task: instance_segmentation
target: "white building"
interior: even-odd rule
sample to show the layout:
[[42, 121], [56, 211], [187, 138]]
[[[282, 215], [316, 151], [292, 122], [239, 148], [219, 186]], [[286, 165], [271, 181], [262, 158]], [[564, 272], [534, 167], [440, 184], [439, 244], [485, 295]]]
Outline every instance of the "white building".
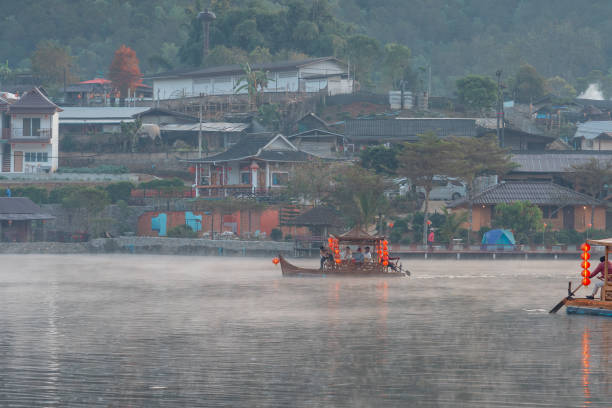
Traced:
[[59, 112], [63, 110], [49, 100], [38, 88], [34, 88], [15, 102], [0, 97], [0, 128], [2, 132], [0, 143], [0, 173], [20, 173], [53, 172], [58, 168], [59, 126]]
[[[269, 83], [263, 92], [300, 92], [313, 93], [325, 91], [330, 95], [351, 93], [353, 89], [353, 80], [349, 78], [347, 65], [333, 57], [324, 57], [297, 61], [291, 61], [261, 64], [254, 64], [250, 67], [254, 70], [268, 72]], [[228, 65], [188, 71], [161, 73], [152, 77], [153, 83], [153, 99], [173, 99], [192, 96], [209, 95], [225, 95], [234, 94], [240, 80], [244, 75], [244, 68], [239, 65]], [[239, 93], [247, 93], [245, 88]]]

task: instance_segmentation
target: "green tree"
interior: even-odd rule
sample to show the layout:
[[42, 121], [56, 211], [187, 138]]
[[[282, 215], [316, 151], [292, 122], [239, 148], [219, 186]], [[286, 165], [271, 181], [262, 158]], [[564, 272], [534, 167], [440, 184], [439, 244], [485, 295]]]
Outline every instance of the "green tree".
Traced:
[[452, 163], [449, 163], [451, 170], [450, 174], [461, 178], [466, 184], [467, 188], [468, 210], [469, 218], [468, 241], [472, 229], [473, 221], [472, 213], [474, 193], [474, 184], [477, 177], [488, 175], [495, 175], [502, 176], [517, 166], [511, 159], [510, 150], [499, 147], [496, 137], [491, 133], [480, 138], [452, 137], [449, 141], [453, 147]]
[[534, 67], [528, 64], [524, 64], [519, 69], [514, 79], [513, 92], [517, 101], [523, 103], [531, 103], [544, 96], [546, 91], [545, 85], [546, 85], [544, 78], [538, 73]]
[[120, 122], [121, 132], [121, 137], [123, 149], [124, 152], [129, 152], [127, 151], [135, 152], [137, 148], [138, 142], [138, 132], [142, 125], [142, 121], [139, 117], [132, 122], [126, 122], [122, 121]]
[[467, 106], [480, 112], [493, 106], [497, 100], [497, 87], [494, 81], [490, 77], [475, 75], [469, 75], [456, 81], [457, 93], [460, 101]]
[[409, 73], [410, 65], [411, 50], [407, 47], [403, 45], [395, 43], [390, 43], [385, 45], [384, 50], [384, 55], [385, 53], [383, 68], [385, 76], [392, 88], [399, 89], [401, 85], [401, 81], [407, 79], [407, 74]]
[[376, 216], [387, 209], [387, 202], [384, 195], [385, 185], [383, 178], [375, 173], [361, 167], [353, 165], [344, 165], [338, 167], [334, 174], [333, 189], [327, 197], [328, 201], [334, 205], [350, 224], [364, 227], [366, 228], [374, 222]]
[[[250, 58], [245, 51], [240, 48], [235, 47], [231, 48], [221, 45], [217, 45], [211, 49], [202, 65], [208, 67], [222, 65], [245, 64]], [[258, 59], [257, 55], [254, 59]], [[255, 53], [256, 49], [252, 52]]]
[[364, 168], [373, 170], [379, 174], [383, 174], [392, 175], [396, 174], [398, 166], [398, 156], [401, 152], [401, 147], [397, 146], [387, 147], [383, 145], [378, 145], [376, 146], [372, 146], [360, 151], [360, 163]]
[[462, 211], [450, 212], [445, 207], [443, 210], [443, 215], [445, 216], [444, 221], [441, 226], [439, 232], [439, 238], [441, 242], [451, 243], [454, 238], [459, 236], [462, 229], [463, 224], [468, 221], [468, 215], [467, 211]]
[[555, 96], [562, 99], [574, 99], [577, 94], [576, 89], [569, 83], [564, 79], [559, 76], [555, 76], [546, 80], [546, 87], [549, 92]]
[[542, 219], [542, 212], [538, 206], [527, 201], [518, 201], [509, 204], [503, 203], [496, 205], [495, 212], [492, 221], [492, 225], [497, 228], [508, 229], [512, 231], [516, 239], [521, 243], [526, 243], [530, 240], [532, 235], [537, 232], [542, 230], [544, 226]]
[[239, 93], [245, 89], [248, 93], [251, 106], [258, 106], [259, 94], [267, 87], [270, 80], [268, 77], [268, 73], [258, 70], [253, 70], [248, 62], [243, 66], [244, 74], [237, 82], [234, 89], [234, 93]]
[[43, 40], [37, 46], [30, 58], [31, 59], [32, 71], [37, 78], [44, 84], [48, 86], [56, 86], [62, 83], [65, 79], [67, 84], [73, 83], [76, 78], [73, 74], [75, 68], [73, 58], [70, 53], [70, 49], [61, 45], [55, 41]]
[[[595, 158], [591, 158], [590, 160], [584, 163], [570, 166], [567, 178], [572, 182], [577, 190], [581, 191], [598, 200], [602, 191], [607, 189], [612, 183], [612, 163], [606, 160], [599, 160]], [[594, 203], [591, 206], [591, 218], [590, 223], [592, 227], [594, 223]]]
[[371, 87], [373, 83], [371, 76], [375, 66], [377, 66], [377, 62], [381, 55], [381, 47], [378, 41], [370, 37], [363, 35], [355, 35], [347, 38], [346, 53], [346, 57], [350, 60], [351, 66], [357, 80], [367, 87]]
[[307, 162], [299, 166], [296, 170], [293, 177], [289, 180], [288, 187], [288, 191], [291, 196], [312, 202], [312, 204], [316, 206], [321, 204], [333, 189], [334, 183], [334, 175], [338, 169], [338, 165], [333, 163], [325, 162], [319, 159], [315, 159]]
[[71, 215], [79, 215], [83, 217], [87, 232], [91, 231], [93, 218], [99, 215], [102, 211], [110, 202], [107, 192], [98, 188], [87, 187], [74, 190], [63, 199], [62, 203], [63, 207], [71, 211]]
[[131, 192], [135, 187], [133, 183], [126, 181], [111, 183], [105, 187], [106, 192], [107, 191], [109, 198], [112, 203], [116, 203], [121, 200], [127, 202], [131, 197]]
[[454, 156], [454, 144], [440, 138], [434, 132], [429, 132], [419, 136], [418, 142], [408, 142], [404, 144], [404, 148], [399, 158], [398, 174], [409, 178], [413, 185], [424, 188], [425, 194], [425, 198], [423, 224], [423, 245], [427, 243], [427, 226], [430, 193], [434, 186], [434, 177], [452, 174], [456, 171], [451, 166], [456, 162], [450, 159]]

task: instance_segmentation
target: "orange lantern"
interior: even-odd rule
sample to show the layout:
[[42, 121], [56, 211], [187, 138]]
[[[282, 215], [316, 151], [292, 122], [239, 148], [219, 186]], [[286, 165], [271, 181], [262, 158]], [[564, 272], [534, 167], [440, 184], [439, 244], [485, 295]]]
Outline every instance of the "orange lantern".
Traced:
[[340, 264], [341, 262], [341, 260], [339, 259], [337, 259], [335, 260], [336, 264]]
[[280, 262], [279, 258], [275, 257], [272, 261], [274, 265], [276, 265]]
[[388, 266], [388, 261], [386, 260], [384, 260], [383, 263], [384, 266]]
[[591, 283], [589, 278], [590, 274], [589, 270], [590, 264], [587, 259], [590, 259], [590, 254], [589, 252], [591, 248], [589, 244], [586, 242], [579, 247], [583, 251], [580, 258], [584, 261], [580, 263], [582, 268], [581, 276], [583, 277], [582, 282], [583, 286], [587, 286]]
[[389, 228], [393, 228], [394, 227], [394, 223], [393, 222], [389, 222], [388, 224]]
[[383, 240], [383, 246], [387, 246], [388, 245], [388, 241], [387, 240]]

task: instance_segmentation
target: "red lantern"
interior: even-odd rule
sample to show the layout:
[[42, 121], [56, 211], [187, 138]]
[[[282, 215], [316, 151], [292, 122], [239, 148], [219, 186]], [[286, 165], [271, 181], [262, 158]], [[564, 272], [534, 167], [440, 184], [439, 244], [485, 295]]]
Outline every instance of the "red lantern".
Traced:
[[388, 226], [390, 227], [388, 228], [393, 228], [394, 227], [394, 223], [393, 222], [389, 222]]
[[194, 174], [195, 172], [195, 168], [194, 166], [190, 166], [188, 169], [189, 173]]
[[583, 252], [589, 252], [591, 248], [589, 244], [587, 243], [583, 243], [580, 248]]
[[431, 225], [432, 223], [432, 221], [431, 220], [427, 220], [427, 225]]
[[280, 262], [279, 258], [275, 258], [277, 257], [273, 258], [272, 262], [274, 262], [272, 263], [276, 265]]
[[388, 245], [388, 241], [387, 240], [383, 240], [383, 245], [386, 246]]
[[588, 269], [584, 269], [581, 274], [582, 277], [587, 278], [590, 276], [590, 273]]
[[590, 282], [590, 279], [586, 277], [584, 279], [583, 277], [582, 284], [585, 286], [589, 286]]
[[341, 261], [340, 259], [336, 259], [335, 261], [338, 265], [339, 263], [340, 265]]
[[583, 269], [587, 269], [590, 268], [591, 264], [587, 261], [583, 261], [581, 264], [581, 266]]
[[384, 260], [383, 263], [384, 266], [388, 266], [388, 261], [386, 260]]
[[590, 259], [590, 254], [587, 252], [583, 252], [581, 255], [581, 259], [583, 259], [585, 261], [589, 259]]

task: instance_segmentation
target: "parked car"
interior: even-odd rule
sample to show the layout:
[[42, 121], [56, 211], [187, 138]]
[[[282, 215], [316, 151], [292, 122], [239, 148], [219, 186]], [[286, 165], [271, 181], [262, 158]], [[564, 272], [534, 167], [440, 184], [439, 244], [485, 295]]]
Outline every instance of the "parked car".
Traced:
[[[455, 200], [466, 196], [467, 192], [466, 184], [460, 180], [455, 178], [448, 178], [440, 176], [435, 176], [433, 182], [434, 186], [430, 193], [429, 200], [444, 200], [446, 201]], [[417, 187], [416, 191], [420, 199], [425, 199], [425, 190], [421, 187]]]

